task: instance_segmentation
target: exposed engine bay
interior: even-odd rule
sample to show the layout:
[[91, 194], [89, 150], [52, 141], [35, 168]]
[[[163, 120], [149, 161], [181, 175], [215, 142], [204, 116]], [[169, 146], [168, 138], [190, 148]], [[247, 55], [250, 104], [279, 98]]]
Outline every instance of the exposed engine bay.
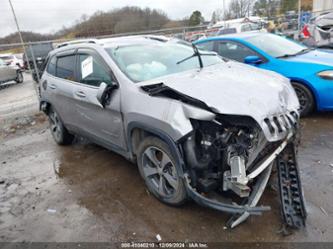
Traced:
[[260, 130], [252, 123], [253, 127], [249, 127], [249, 124], [245, 124], [239, 123], [239, 126], [232, 125], [225, 122], [221, 123], [217, 121], [212, 122], [208, 121], [202, 121], [192, 120], [193, 127], [195, 127], [194, 131], [183, 144], [185, 153], [186, 162], [191, 168], [191, 177], [193, 184], [199, 191], [208, 192], [217, 189], [223, 191], [231, 190], [241, 197], [248, 197], [250, 193], [250, 189], [247, 185], [248, 181], [246, 177], [246, 171], [249, 167], [256, 157], [258, 147], [265, 144], [264, 138], [260, 136]]
[[[287, 152], [287, 162], [294, 161], [294, 167], [296, 161], [294, 152], [295, 148], [294, 144], [295, 136], [290, 133], [288, 137], [283, 141], [273, 142], [268, 142], [255, 121], [250, 118], [226, 116], [221, 115], [212, 121], [207, 121], [191, 120], [194, 130], [182, 143], [186, 164], [189, 168], [188, 182], [191, 186], [192, 190], [198, 193], [197, 198], [197, 202], [203, 195], [205, 196], [201, 204], [205, 205], [209, 202], [207, 197], [212, 193], [216, 193], [223, 196], [226, 195], [231, 204], [219, 206], [217, 202], [207, 206], [223, 211], [233, 213], [233, 216], [228, 223], [228, 226], [232, 228], [244, 221], [251, 214], [260, 214], [260, 212], [271, 209], [268, 207], [256, 207], [257, 204], [269, 180], [273, 166], [276, 166], [276, 161], [281, 162]], [[289, 207], [283, 209], [283, 215], [289, 227], [300, 227], [304, 225], [304, 221], [306, 214], [302, 197], [302, 192], [300, 184], [296, 187], [292, 189], [298, 192], [290, 194], [290, 190], [285, 191], [284, 181], [288, 181], [287, 186], [290, 180], [279, 175], [280, 179], [280, 190], [285, 193], [281, 197], [283, 208], [285, 201]], [[289, 205], [295, 202], [295, 195], [297, 204], [295, 208], [299, 211], [290, 212], [295, 207]], [[292, 132], [295, 132], [297, 128], [297, 123], [295, 123]], [[297, 179], [293, 179], [294, 183], [298, 184], [299, 176]], [[232, 211], [232, 206], [238, 207]], [[282, 163], [285, 167], [286, 163]]]

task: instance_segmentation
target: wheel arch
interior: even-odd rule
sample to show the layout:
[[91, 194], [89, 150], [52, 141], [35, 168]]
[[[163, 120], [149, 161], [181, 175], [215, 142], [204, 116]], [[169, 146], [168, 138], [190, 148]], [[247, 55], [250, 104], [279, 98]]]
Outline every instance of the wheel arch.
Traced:
[[315, 103], [314, 108], [315, 106], [315, 110], [318, 110], [319, 108], [319, 97], [317, 92], [309, 82], [305, 80], [299, 78], [289, 77], [289, 78], [292, 84], [292, 82], [298, 83], [303, 85], [307, 88], [308, 88], [312, 95], [314, 99]]
[[136, 157], [137, 150], [141, 141], [146, 137], [150, 136], [154, 136], [159, 138], [168, 144], [171, 151], [177, 162], [177, 166], [181, 177], [183, 177], [183, 168], [184, 162], [178, 144], [167, 134], [163, 130], [138, 122], [134, 121], [129, 123], [127, 129], [127, 139], [129, 154], [132, 161], [135, 161], [137, 156]]
[[44, 99], [41, 99], [39, 105], [39, 110], [42, 111], [47, 115], [48, 115], [50, 107], [51, 107], [51, 103]]

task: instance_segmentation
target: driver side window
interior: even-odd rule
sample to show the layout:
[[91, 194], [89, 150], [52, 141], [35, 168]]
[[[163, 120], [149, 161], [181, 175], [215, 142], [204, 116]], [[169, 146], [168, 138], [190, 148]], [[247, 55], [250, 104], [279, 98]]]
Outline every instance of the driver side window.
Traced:
[[78, 62], [79, 70], [79, 82], [85, 84], [93, 86], [98, 86], [103, 82], [110, 85], [114, 82], [112, 75], [105, 65], [95, 57], [89, 54], [79, 54], [78, 56], [79, 64]]
[[245, 46], [241, 44], [235, 42], [227, 41], [219, 41], [217, 45], [217, 50], [218, 54], [224, 57], [240, 62], [244, 62], [245, 57], [250, 56], [259, 56], [257, 53]]

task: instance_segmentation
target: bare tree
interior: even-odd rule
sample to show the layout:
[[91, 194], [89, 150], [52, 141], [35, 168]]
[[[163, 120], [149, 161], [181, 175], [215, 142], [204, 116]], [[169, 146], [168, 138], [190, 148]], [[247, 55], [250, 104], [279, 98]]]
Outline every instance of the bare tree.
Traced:
[[227, 18], [227, 19], [234, 18], [241, 18], [250, 15], [254, 1], [255, 0], [231, 0], [227, 13], [225, 14]]

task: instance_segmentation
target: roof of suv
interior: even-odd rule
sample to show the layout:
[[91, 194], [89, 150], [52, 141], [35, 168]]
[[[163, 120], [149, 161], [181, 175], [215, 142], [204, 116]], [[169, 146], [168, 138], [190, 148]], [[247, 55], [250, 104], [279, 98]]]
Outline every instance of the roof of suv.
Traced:
[[158, 42], [166, 42], [172, 39], [164, 36], [150, 35], [135, 35], [137, 36], [132, 36], [116, 37], [112, 38], [96, 39], [91, 39], [75, 40], [58, 44], [56, 51], [62, 50], [61, 48], [69, 46], [73, 47], [78, 46], [82, 46], [82, 44], [96, 44], [100, 45], [104, 47], [110, 47], [135, 43], [138, 44], [148, 44]]

